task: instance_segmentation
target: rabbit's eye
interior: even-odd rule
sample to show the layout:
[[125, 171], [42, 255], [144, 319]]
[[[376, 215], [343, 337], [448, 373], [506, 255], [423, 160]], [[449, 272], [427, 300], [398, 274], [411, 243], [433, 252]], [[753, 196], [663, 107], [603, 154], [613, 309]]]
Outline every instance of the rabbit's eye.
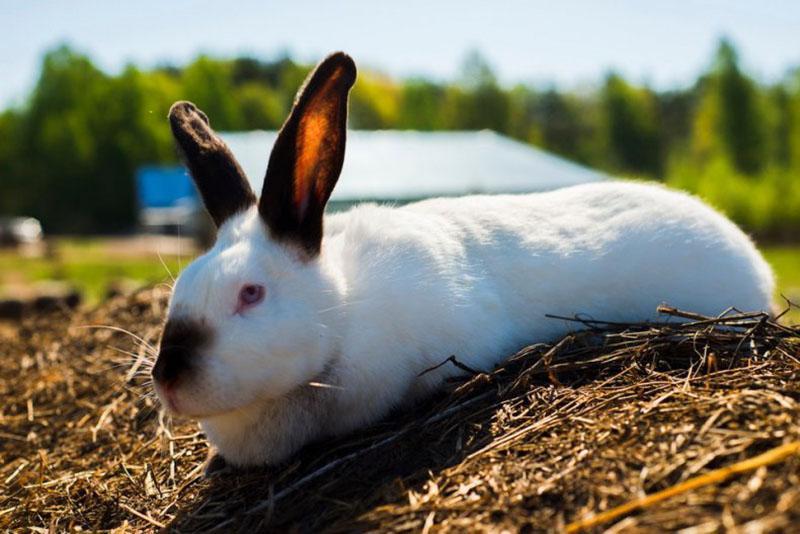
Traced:
[[239, 294], [239, 309], [249, 307], [259, 303], [264, 298], [265, 292], [264, 286], [256, 284], [247, 284], [242, 287]]

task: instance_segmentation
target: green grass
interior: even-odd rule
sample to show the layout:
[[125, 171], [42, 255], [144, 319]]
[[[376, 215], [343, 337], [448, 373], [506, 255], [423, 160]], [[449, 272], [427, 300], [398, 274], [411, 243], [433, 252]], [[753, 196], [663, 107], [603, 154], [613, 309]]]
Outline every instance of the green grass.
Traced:
[[[9, 287], [30, 284], [45, 280], [65, 281], [81, 290], [90, 306], [97, 303], [103, 299], [111, 283], [122, 280], [132, 285], [141, 285], [171, 282], [165, 266], [176, 276], [181, 264], [185, 265], [190, 258], [180, 259], [174, 256], [163, 256], [164, 265], [155, 254], [121, 254], [111, 252], [103, 239], [82, 238], [78, 239], [60, 239], [55, 244], [53, 253], [45, 257], [25, 258], [10, 250], [0, 250], [0, 294]], [[800, 305], [800, 245], [784, 245], [762, 248], [764, 254], [774, 269], [778, 280], [777, 301], [782, 305], [781, 293]], [[790, 322], [800, 323], [800, 310], [794, 310], [789, 317]]]
[[86, 238], [57, 240], [52, 246], [50, 253], [40, 257], [24, 257], [11, 250], [0, 250], [0, 294], [7, 293], [15, 288], [23, 287], [47, 280], [64, 281], [80, 290], [88, 304], [93, 305], [103, 300], [111, 284], [121, 282], [129, 286], [140, 286], [171, 281], [167, 269], [177, 277], [181, 263], [185, 264], [189, 260], [185, 257], [182, 262], [174, 256], [163, 256], [163, 265], [157, 254], [120, 254], [109, 251], [102, 240]]
[[[800, 245], [786, 245], [782, 246], [767, 247], [762, 250], [767, 260], [772, 266], [776, 275], [777, 281], [776, 300], [782, 310], [784, 306], [784, 301], [781, 294], [796, 304], [800, 305]], [[785, 317], [788, 323], [800, 324], [800, 310], [795, 308]]]

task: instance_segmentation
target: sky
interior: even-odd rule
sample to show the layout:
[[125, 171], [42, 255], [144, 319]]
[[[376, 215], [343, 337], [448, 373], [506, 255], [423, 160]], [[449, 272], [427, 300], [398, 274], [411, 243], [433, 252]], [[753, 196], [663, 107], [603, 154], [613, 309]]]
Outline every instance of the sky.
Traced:
[[163, 63], [184, 63], [200, 52], [221, 56], [247, 54], [268, 59], [286, 51], [301, 61], [314, 62], [333, 50], [346, 50], [362, 65], [374, 67], [396, 76], [426, 76], [438, 79], [455, 78], [468, 51], [477, 49], [486, 57], [503, 83], [525, 82], [573, 88], [596, 83], [612, 67], [635, 82], [645, 82], [661, 89], [686, 86], [708, 65], [720, 37], [726, 35], [737, 45], [745, 68], [764, 82], [777, 80], [792, 66], [800, 66], [800, 1], [674, 0], [497, 1], [443, 0], [388, 2], [377, 0], [331, 1], [237, 1], [138, 0], [134, 2], [0, 0], [0, 108], [21, 102], [35, 82], [42, 53], [64, 42], [89, 55], [104, 71], [117, 72], [129, 61], [145, 67]]

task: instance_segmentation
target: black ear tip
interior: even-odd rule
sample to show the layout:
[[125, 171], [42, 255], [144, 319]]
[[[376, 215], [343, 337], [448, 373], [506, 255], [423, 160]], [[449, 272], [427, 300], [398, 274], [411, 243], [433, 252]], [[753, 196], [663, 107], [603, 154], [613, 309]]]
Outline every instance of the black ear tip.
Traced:
[[176, 123], [185, 122], [194, 117], [198, 117], [208, 125], [209, 121], [206, 115], [194, 104], [188, 101], [178, 101], [173, 104], [169, 110], [168, 117], [171, 123]]
[[351, 56], [342, 51], [338, 51], [331, 54], [322, 61], [321, 65], [328, 65], [332, 69], [340, 69], [343, 73], [350, 86], [355, 82], [357, 71], [356, 65]]
[[346, 65], [354, 71], [356, 67], [354, 61], [350, 55], [342, 51], [336, 51], [327, 56], [327, 58], [323, 61], [333, 61], [341, 65]]

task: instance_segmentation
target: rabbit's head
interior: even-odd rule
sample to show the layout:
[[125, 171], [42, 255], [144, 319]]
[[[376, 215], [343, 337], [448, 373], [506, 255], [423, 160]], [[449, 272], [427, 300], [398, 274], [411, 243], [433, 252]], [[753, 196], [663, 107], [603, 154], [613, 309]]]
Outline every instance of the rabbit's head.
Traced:
[[207, 417], [245, 408], [253, 403], [277, 398], [322, 374], [335, 352], [335, 342], [326, 325], [332, 314], [323, 313], [337, 305], [342, 289], [338, 277], [321, 260], [323, 211], [341, 171], [344, 157], [348, 94], [357, 74], [351, 57], [339, 52], [326, 58], [306, 79], [272, 149], [260, 199], [255, 194], [227, 146], [211, 129], [207, 117], [190, 102], [177, 102], [168, 113], [172, 131], [205, 205], [218, 230], [216, 245], [184, 269], [176, 282], [153, 373], [156, 390], [164, 405], [173, 412], [195, 417]]

